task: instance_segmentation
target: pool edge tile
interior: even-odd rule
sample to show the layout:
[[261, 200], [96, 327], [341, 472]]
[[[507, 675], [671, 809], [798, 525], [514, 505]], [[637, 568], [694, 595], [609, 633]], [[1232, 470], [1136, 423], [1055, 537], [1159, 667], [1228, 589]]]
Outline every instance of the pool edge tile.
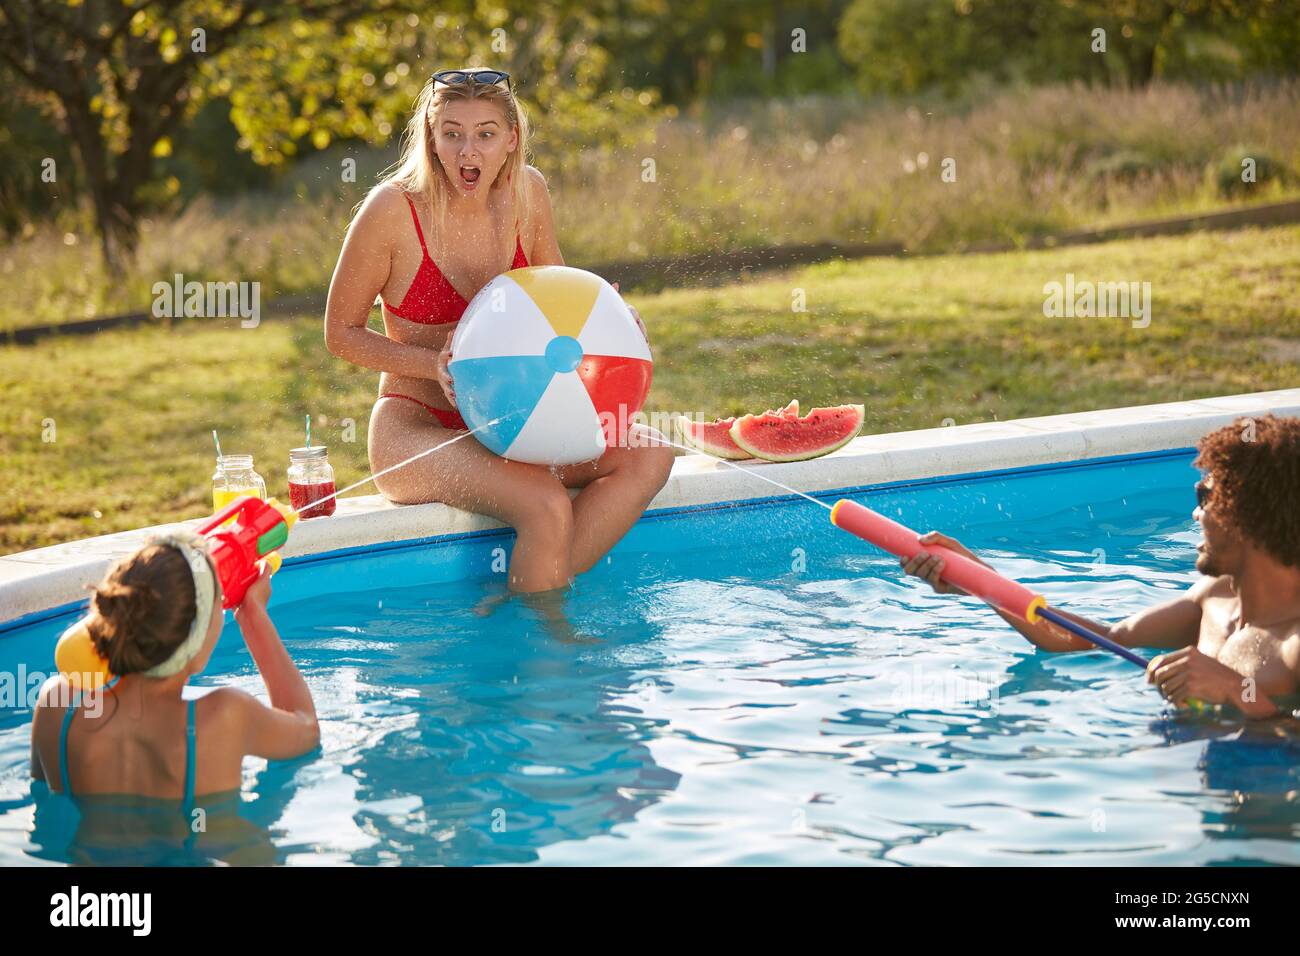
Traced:
[[[754, 476], [699, 455], [680, 456], [666, 485], [647, 508], [651, 511], [677, 510], [774, 496], [772, 488], [755, 474], [809, 493], [920, 479], [1190, 448], [1202, 434], [1242, 416], [1265, 414], [1300, 415], [1300, 388], [1028, 418], [861, 436], [839, 451], [814, 461], [787, 463], [741, 462]], [[195, 520], [127, 531], [0, 557], [0, 630], [10, 630], [38, 616], [57, 613], [86, 599], [84, 585], [98, 580], [115, 559], [135, 551], [149, 535], [195, 525]], [[440, 504], [396, 506], [374, 495], [342, 499], [335, 517], [300, 522], [282, 553], [288, 562], [337, 553], [498, 532], [502, 523]]]

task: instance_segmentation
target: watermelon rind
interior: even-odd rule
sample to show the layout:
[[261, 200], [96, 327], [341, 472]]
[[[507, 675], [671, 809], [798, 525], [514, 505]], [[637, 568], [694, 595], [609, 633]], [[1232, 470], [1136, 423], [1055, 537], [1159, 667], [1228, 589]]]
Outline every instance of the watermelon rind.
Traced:
[[[835, 407], [815, 408], [806, 416], [796, 419], [773, 419], [766, 416], [747, 415], [737, 419], [730, 431], [730, 436], [737, 446], [753, 457], [761, 460], [775, 462], [789, 462], [807, 460], [827, 455], [845, 446], [861, 432], [865, 418], [864, 405], [850, 404]], [[758, 448], [753, 439], [758, 436], [751, 434], [747, 437], [746, 432], [753, 429], [756, 423], [766, 418], [774, 425], [796, 426], [819, 413], [841, 413], [847, 410], [853, 411], [857, 422], [845, 435], [820, 446], [812, 446], [787, 453], [778, 453]]]
[[727, 460], [748, 460], [752, 457], [738, 448], [708, 441], [697, 430], [705, 426], [722, 424], [725, 420], [719, 419], [710, 423], [696, 422], [685, 416], [678, 416], [674, 419], [676, 431], [682, 443], [706, 455]]

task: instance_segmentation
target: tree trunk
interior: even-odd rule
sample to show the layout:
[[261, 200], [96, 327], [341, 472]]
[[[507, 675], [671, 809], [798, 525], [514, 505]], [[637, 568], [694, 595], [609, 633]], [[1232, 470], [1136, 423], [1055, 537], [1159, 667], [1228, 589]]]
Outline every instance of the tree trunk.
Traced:
[[111, 275], [117, 275], [129, 269], [134, 262], [140, 239], [138, 213], [134, 203], [128, 204], [118, 200], [110, 193], [104, 196], [95, 195], [95, 211], [97, 225], [100, 231], [101, 247], [106, 267]]
[[1161, 51], [1168, 41], [1168, 33], [1178, 15], [1176, 11], [1168, 2], [1160, 4], [1158, 17], [1152, 26], [1153, 36], [1149, 46], [1140, 54], [1136, 79], [1142, 87], [1148, 86], [1155, 80]]
[[1158, 45], [1154, 43], [1146, 49], [1140, 52], [1137, 62], [1134, 77], [1135, 85], [1143, 87], [1149, 86], [1154, 79]]
[[110, 167], [108, 148], [99, 134], [97, 119], [84, 101], [65, 101], [67, 130], [80, 159], [90, 196], [105, 266], [111, 276], [119, 274], [132, 264], [139, 240], [138, 207], [134, 197], [136, 176], [118, 177]]

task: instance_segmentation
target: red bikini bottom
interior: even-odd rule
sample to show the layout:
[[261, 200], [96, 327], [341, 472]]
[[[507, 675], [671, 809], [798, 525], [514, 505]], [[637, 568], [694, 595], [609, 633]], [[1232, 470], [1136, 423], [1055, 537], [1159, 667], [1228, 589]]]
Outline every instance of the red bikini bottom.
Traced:
[[443, 427], [455, 430], [467, 430], [468, 426], [459, 414], [454, 410], [434, 407], [410, 396], [397, 393], [385, 393], [380, 395], [380, 398], [398, 398], [413, 402], [425, 409], [436, 418]]

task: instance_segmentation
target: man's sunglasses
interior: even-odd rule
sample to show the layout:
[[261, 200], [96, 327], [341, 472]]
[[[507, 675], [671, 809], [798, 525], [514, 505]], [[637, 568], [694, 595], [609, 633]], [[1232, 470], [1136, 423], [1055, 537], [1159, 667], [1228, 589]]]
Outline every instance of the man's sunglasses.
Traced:
[[444, 70], [436, 72], [432, 75], [432, 80], [435, 84], [439, 83], [455, 86], [469, 84], [495, 85], [504, 81], [507, 89], [512, 91], [510, 74], [504, 71], [487, 69], [478, 69], [474, 70]]
[[1210, 500], [1212, 489], [1205, 486], [1202, 482], [1198, 482], [1195, 486], [1196, 498], [1198, 507], [1204, 509]]

